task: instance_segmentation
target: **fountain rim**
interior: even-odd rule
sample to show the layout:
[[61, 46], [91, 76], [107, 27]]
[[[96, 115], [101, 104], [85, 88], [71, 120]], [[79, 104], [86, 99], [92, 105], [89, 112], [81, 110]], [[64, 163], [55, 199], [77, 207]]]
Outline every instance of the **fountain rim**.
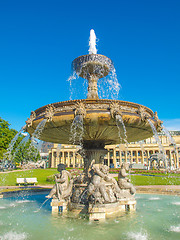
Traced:
[[[129, 142], [141, 140], [152, 136], [152, 131], [149, 129], [150, 127], [146, 120], [147, 118], [151, 120], [157, 129], [159, 123], [153, 111], [145, 106], [138, 104], [119, 100], [103, 99], [83, 99], [79, 100], [70, 100], [46, 105], [32, 112], [30, 118], [25, 122], [29, 125], [26, 125], [26, 131], [32, 134], [39, 123], [44, 119], [46, 119], [47, 123], [45, 134], [41, 140], [46, 141], [57, 143], [69, 143], [69, 137], [64, 136], [69, 133], [70, 125], [78, 112], [80, 108], [82, 112], [79, 114], [86, 114], [82, 115], [86, 123], [85, 126], [89, 125], [91, 127], [86, 129], [86, 135], [84, 140], [102, 140], [102, 133], [101, 135], [102, 125], [104, 130], [105, 128], [104, 134], [107, 135], [106, 129], [112, 128], [113, 132], [116, 124], [115, 116], [111, 114], [113, 114], [113, 110], [122, 117], [126, 122], [130, 128]], [[116, 136], [116, 139], [111, 137], [110, 139], [106, 137], [106, 145], [115, 144], [119, 144], [119, 136]], [[94, 121], [101, 127], [96, 128], [94, 131], [95, 136], [92, 137], [92, 134], [89, 134], [89, 129], [91, 128]], [[56, 128], [61, 132], [61, 137], [55, 133], [53, 134], [53, 138], [49, 136], [48, 130]], [[132, 130], [135, 128], [138, 132], [139, 138], [132, 138]], [[146, 133], [146, 137], [142, 138], [139, 134], [139, 128], [144, 131], [142, 132]], [[60, 123], [65, 124], [65, 130], [61, 125]], [[144, 115], [146, 119], [142, 118]], [[118, 113], [118, 107], [120, 112]], [[106, 124], [108, 120], [109, 124]], [[117, 133], [115, 130], [115, 136]]]
[[102, 104], [119, 103], [122, 107], [122, 105], [126, 106], [130, 106], [139, 109], [137, 108], [142, 107], [152, 116], [150, 117], [154, 117], [154, 112], [149, 108], [141, 104], [136, 103], [132, 102], [119, 100], [109, 99], [77, 99], [73, 100], [69, 100], [63, 101], [52, 103], [50, 103], [39, 108], [33, 111], [37, 114], [36, 115], [42, 114], [41, 113], [45, 112], [46, 108], [50, 105], [53, 105], [55, 107], [62, 107], [68, 105], [74, 105], [74, 104], [79, 102], [86, 103], [96, 103]]
[[73, 64], [77, 59], [88, 56], [100, 56], [109, 60], [114, 67], [114, 64], [112, 60], [108, 57], [102, 54], [95, 54], [91, 53], [93, 54], [87, 54], [81, 55], [76, 58], [72, 61], [72, 66]]

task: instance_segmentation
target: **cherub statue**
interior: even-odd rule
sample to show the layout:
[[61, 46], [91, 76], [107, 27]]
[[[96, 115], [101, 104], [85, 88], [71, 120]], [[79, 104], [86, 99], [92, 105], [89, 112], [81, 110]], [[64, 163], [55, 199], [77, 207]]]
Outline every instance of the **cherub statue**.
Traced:
[[50, 198], [57, 198], [59, 200], [63, 200], [69, 198], [72, 192], [73, 181], [72, 176], [69, 172], [65, 170], [65, 165], [63, 164], [59, 164], [57, 169], [59, 172], [59, 173], [55, 175], [55, 182], [56, 182], [49, 194], [49, 195], [45, 197]]
[[125, 172], [129, 170], [129, 164], [127, 163], [123, 163], [121, 166], [121, 168], [118, 175], [118, 184], [121, 190], [122, 189], [129, 189], [129, 190], [132, 195], [135, 194], [136, 190], [132, 183], [130, 183], [130, 179], [128, 177], [127, 178], [128, 174], [129, 173]]
[[[115, 179], [109, 176], [109, 167], [105, 165], [97, 166], [99, 165], [92, 165], [92, 169], [91, 172], [92, 176], [91, 181], [88, 188], [88, 194], [89, 196], [93, 196], [95, 198], [94, 201], [97, 202], [101, 203], [106, 202], [115, 202], [116, 200], [115, 193], [114, 195], [114, 190], [120, 192], [120, 190]], [[109, 187], [108, 185], [109, 182]]]

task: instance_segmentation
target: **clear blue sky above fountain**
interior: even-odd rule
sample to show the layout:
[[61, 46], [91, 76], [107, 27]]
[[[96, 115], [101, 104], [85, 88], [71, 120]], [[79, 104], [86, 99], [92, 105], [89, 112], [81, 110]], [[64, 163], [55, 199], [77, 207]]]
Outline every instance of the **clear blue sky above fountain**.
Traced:
[[[130, 101], [142, 104], [158, 112], [159, 118], [163, 120], [169, 129], [180, 130], [180, 13], [180, 0], [154, 0], [100, 1], [64, 1], [54, 0], [50, 1], [42, 0], [21, 1], [7, 0], [0, 2], [0, 86], [0, 116], [10, 122], [12, 127], [19, 130], [29, 116], [31, 111], [50, 103], [66, 100], [70, 97], [68, 78], [71, 73], [71, 63], [73, 59], [88, 52], [89, 30], [93, 28], [99, 40], [98, 45], [98, 53], [108, 56], [113, 60], [117, 73], [119, 82], [122, 86], [119, 96], [120, 100]], [[78, 99], [84, 98], [83, 90], [83, 81], [79, 78], [76, 95]]]

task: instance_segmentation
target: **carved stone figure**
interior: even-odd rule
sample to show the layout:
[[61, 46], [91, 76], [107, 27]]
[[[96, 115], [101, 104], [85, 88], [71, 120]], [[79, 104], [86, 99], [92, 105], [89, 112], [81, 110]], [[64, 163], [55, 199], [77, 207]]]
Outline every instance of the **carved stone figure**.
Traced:
[[129, 164], [125, 163], [124, 162], [121, 166], [121, 168], [118, 175], [118, 184], [121, 190], [122, 189], [128, 189], [132, 195], [135, 194], [136, 190], [133, 185], [134, 184], [130, 183], [130, 179], [128, 177], [127, 178], [128, 174], [129, 173], [125, 172], [129, 170]]
[[162, 121], [158, 118], [157, 111], [155, 111], [154, 114], [154, 118], [157, 122], [157, 131], [161, 131], [162, 129], [162, 125], [163, 121]]
[[91, 181], [88, 187], [88, 195], [90, 196], [91, 202], [92, 200], [96, 203], [111, 203], [116, 201], [116, 198], [114, 192], [115, 189], [120, 192], [120, 190], [115, 179], [110, 177], [108, 174], [109, 172], [109, 167], [105, 165], [101, 165], [100, 167], [97, 165], [93, 165], [92, 168], [91, 172], [92, 176]]
[[138, 108], [137, 112], [140, 116], [142, 121], [145, 122], [147, 120], [148, 116], [146, 112], [144, 107], [143, 106], [139, 106], [139, 110]]
[[48, 122], [51, 121], [52, 121], [52, 117], [54, 116], [55, 112], [55, 107], [51, 104], [49, 104], [46, 109], [45, 115], [45, 119], [46, 118]]
[[72, 195], [72, 197], [71, 201], [74, 203], [79, 203], [80, 201], [80, 197], [82, 193], [81, 189], [75, 189]]
[[36, 118], [36, 113], [33, 111], [31, 111], [31, 113], [30, 118], [27, 119], [26, 124], [27, 127], [31, 127], [34, 119]]
[[83, 102], [77, 102], [75, 112], [75, 116], [79, 115], [83, 117], [83, 119], [86, 115], [86, 111], [85, 106]]
[[111, 117], [113, 118], [117, 117], [115, 116], [118, 115], [122, 116], [122, 111], [120, 105], [116, 102], [112, 102], [109, 107], [110, 109]]
[[45, 197], [50, 198], [57, 198], [59, 200], [65, 200], [69, 198], [72, 193], [72, 189], [73, 183], [72, 175], [67, 171], [65, 169], [65, 165], [63, 164], [59, 164], [57, 169], [59, 172], [59, 173], [55, 175], [55, 182], [56, 182], [48, 196]]

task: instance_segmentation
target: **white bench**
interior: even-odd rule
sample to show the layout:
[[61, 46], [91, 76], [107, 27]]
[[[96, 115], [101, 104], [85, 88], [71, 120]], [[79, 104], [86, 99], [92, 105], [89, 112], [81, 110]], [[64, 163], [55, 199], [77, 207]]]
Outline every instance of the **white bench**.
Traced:
[[18, 183], [20, 187], [20, 184], [34, 184], [34, 186], [36, 182], [37, 184], [37, 178], [17, 178], [16, 181], [17, 185]]

